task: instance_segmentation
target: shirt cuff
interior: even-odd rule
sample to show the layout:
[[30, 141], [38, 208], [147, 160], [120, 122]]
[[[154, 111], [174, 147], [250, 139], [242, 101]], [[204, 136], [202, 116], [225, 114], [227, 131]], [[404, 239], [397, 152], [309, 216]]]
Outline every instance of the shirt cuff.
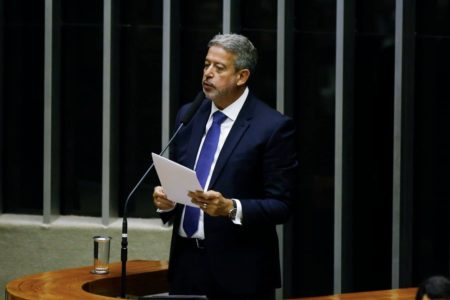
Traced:
[[240, 200], [236, 199], [232, 199], [236, 202], [237, 209], [236, 212], [236, 216], [234, 220], [232, 220], [233, 223], [237, 225], [242, 225], [242, 220], [243, 216], [242, 211], [242, 206]]

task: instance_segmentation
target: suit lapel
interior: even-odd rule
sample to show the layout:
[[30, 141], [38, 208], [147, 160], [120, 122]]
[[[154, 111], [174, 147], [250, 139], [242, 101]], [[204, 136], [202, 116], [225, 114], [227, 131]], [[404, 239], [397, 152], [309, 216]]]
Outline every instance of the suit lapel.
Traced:
[[225, 166], [230, 156], [233, 152], [235, 148], [239, 143], [250, 124], [250, 121], [252, 117], [252, 105], [251, 96], [249, 95], [236, 120], [223, 146], [217, 161], [209, 184], [209, 188], [213, 187], [224, 166]]
[[198, 114], [195, 118], [196, 118], [195, 122], [192, 122], [192, 128], [191, 135], [189, 139], [187, 150], [186, 162], [186, 166], [192, 169], [194, 168], [196, 158], [199, 146], [205, 130], [206, 124], [208, 120], [211, 110], [211, 101], [209, 100], [200, 107]]

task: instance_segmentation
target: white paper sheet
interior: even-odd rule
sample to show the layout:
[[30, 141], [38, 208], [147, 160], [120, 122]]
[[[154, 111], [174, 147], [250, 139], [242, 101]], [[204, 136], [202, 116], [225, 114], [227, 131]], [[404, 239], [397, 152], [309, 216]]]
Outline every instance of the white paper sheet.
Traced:
[[194, 171], [173, 161], [152, 152], [152, 159], [160, 181], [168, 199], [180, 203], [195, 207], [199, 207], [191, 202], [191, 198], [187, 195], [189, 191], [203, 190]]

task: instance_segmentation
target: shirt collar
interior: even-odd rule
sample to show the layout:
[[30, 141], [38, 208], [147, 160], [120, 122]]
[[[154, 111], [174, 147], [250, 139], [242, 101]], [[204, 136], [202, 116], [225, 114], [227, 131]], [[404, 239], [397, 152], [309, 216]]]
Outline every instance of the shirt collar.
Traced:
[[[221, 111], [224, 114], [230, 119], [234, 122], [236, 119], [246, 100], [249, 93], [249, 90], [247, 86], [243, 93], [238, 99]], [[211, 115], [220, 109], [212, 102], [211, 113]]]

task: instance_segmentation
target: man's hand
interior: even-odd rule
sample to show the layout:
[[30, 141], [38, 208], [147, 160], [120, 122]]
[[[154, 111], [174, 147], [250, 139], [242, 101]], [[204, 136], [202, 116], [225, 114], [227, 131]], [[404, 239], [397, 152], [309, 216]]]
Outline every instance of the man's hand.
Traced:
[[233, 207], [233, 201], [230, 199], [224, 198], [220, 192], [210, 190], [206, 192], [201, 191], [189, 192], [188, 196], [192, 198], [192, 203], [197, 205], [206, 213], [212, 216], [228, 216], [229, 212]]
[[165, 194], [163, 189], [161, 186], [157, 186], [154, 188], [153, 197], [153, 201], [155, 206], [159, 209], [163, 211], [172, 209], [175, 207], [175, 203], [167, 198], [166, 194]]

